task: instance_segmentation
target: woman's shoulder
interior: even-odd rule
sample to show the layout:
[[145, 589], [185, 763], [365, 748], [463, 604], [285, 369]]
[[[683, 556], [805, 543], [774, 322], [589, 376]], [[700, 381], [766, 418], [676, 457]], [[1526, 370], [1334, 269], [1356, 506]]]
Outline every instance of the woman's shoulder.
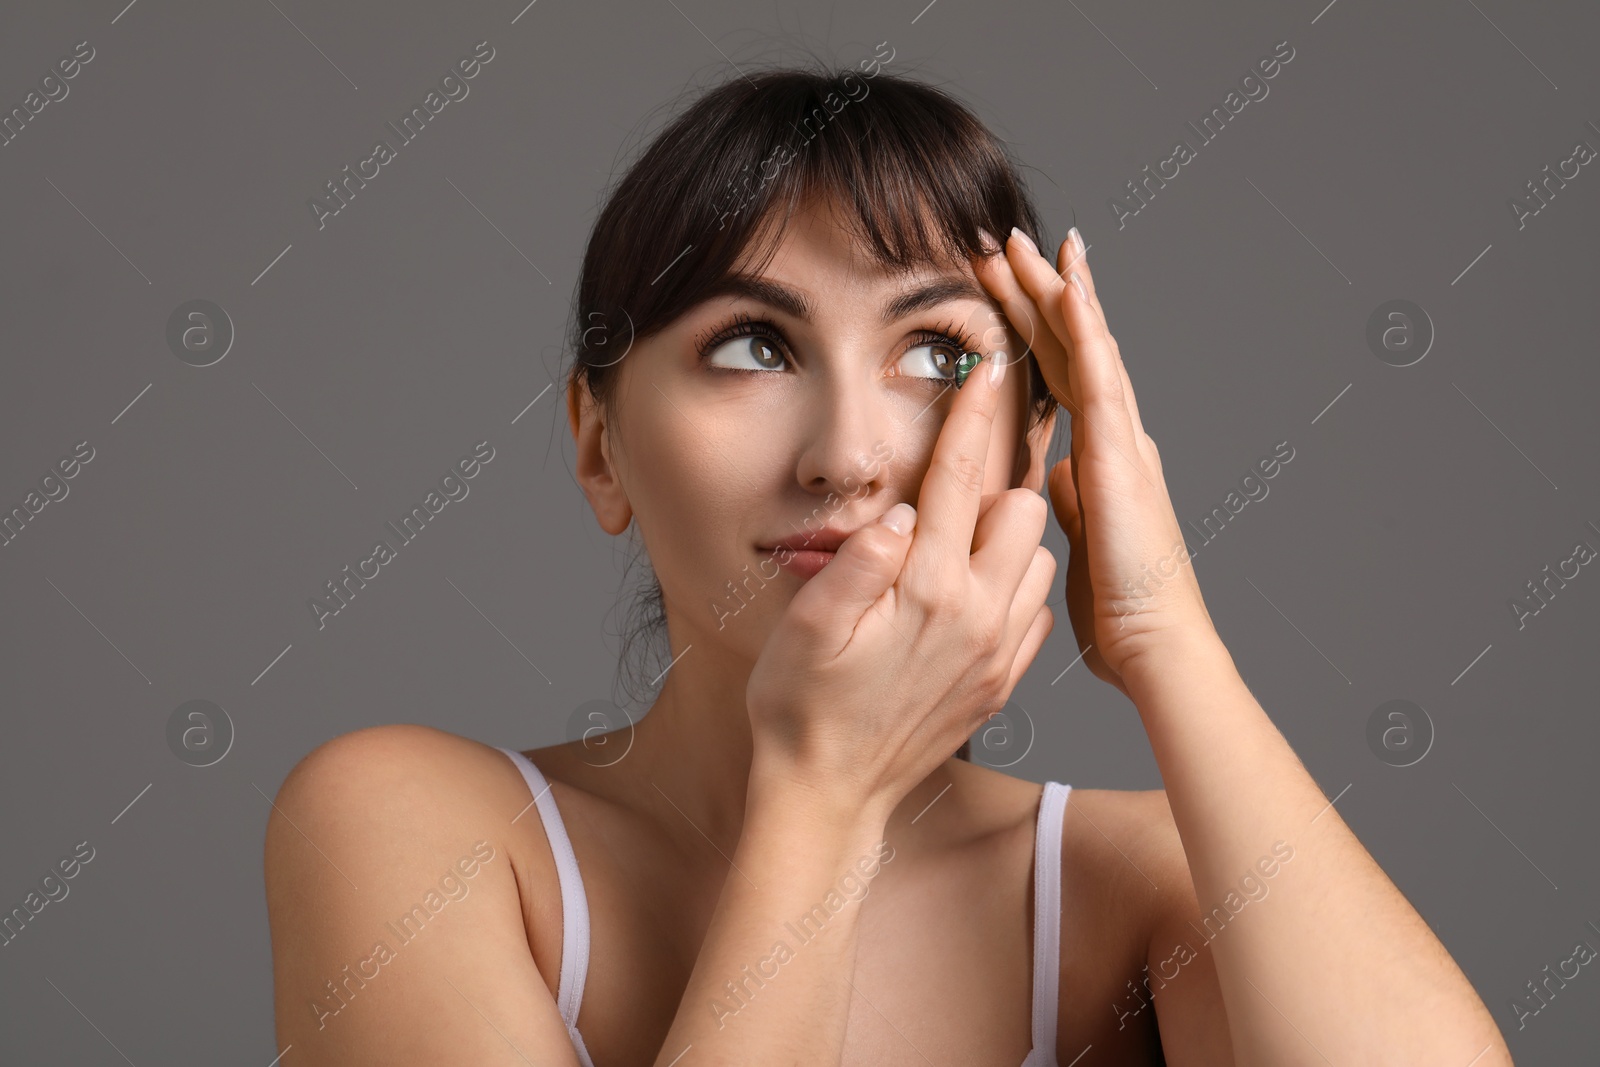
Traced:
[[[349, 1062], [359, 1048], [365, 1062], [484, 1062], [498, 1054], [490, 1043], [508, 1040], [559, 1063], [570, 1044], [551, 995], [559, 969], [560, 903], [554, 884], [523, 842], [532, 838], [521, 813], [532, 805], [528, 787], [513, 762], [493, 746], [431, 727], [386, 724], [332, 737], [301, 759], [284, 780], [267, 818], [264, 862], [280, 1043], [315, 1051], [308, 1063]], [[478, 1033], [484, 1016], [499, 1018], [504, 1034]], [[442, 975], [456, 985], [460, 998], [439, 983]], [[409, 961], [397, 969], [386, 965], [402, 954]]]
[[[1124, 1062], [1148, 1062], [1153, 1039], [1149, 1012], [1138, 1018], [1138, 1025], [1119, 1030], [1115, 1013], [1085, 1012], [1085, 1004], [1117, 1004], [1130, 995], [1126, 983], [1140, 976], [1153, 942], [1193, 896], [1187, 864], [1165, 791], [1074, 787], [1068, 792], [1062, 814], [1058, 865], [1044, 875], [1058, 879], [1061, 910], [1058, 969], [1058, 1060], [1065, 1065], [1088, 1044], [1120, 1051]], [[952, 788], [938, 804], [960, 795], [954, 809], [968, 819], [973, 852], [993, 857], [985, 869], [992, 873], [998, 863], [1024, 883], [1018, 899], [1033, 900], [1040, 816], [1044, 785], [983, 765], [951, 760], [947, 765]], [[1055, 774], [1046, 780], [1071, 785]]]
[[419, 724], [390, 724], [363, 728], [328, 739], [302, 758], [286, 777], [278, 796], [327, 803], [372, 806], [395, 811], [416, 803], [469, 806], [494, 801], [520, 780], [513, 764], [496, 747], [447, 731]]
[[[1061, 824], [1060, 877], [1068, 906], [1111, 920], [1106, 929], [1117, 931], [1123, 951], [1137, 951], [1164, 914], [1192, 893], [1186, 859], [1164, 789], [1129, 790], [1072, 787], [1065, 800]], [[1035, 847], [1044, 785], [980, 765], [949, 761], [951, 780], [963, 795], [962, 809], [967, 813], [972, 837], [1008, 835], [1020, 849]]]
[[429, 726], [396, 724], [367, 727], [328, 739], [298, 761], [285, 778], [269, 811], [265, 845], [268, 878], [294, 868], [281, 862], [288, 855], [300, 856], [309, 844], [316, 851], [349, 856], [353, 865], [396, 863], [408, 855], [431, 864], [436, 852], [483, 840], [497, 847], [511, 836], [512, 819], [532, 801], [526, 783], [511, 760], [491, 745]]
[[[1119, 1005], [1130, 996], [1128, 983], [1141, 975], [1155, 940], [1193, 910], [1193, 891], [1185, 856], [1165, 791], [1073, 787], [1067, 795], [1060, 825], [1059, 866], [1047, 873], [1060, 879], [1060, 910], [1057, 1001], [1057, 1061], [1066, 1064], [1087, 1045], [1110, 1051], [1119, 1062], [1153, 1062], [1158, 1041], [1153, 1025], [1154, 1013], [1144, 1013], [1127, 1026], [1115, 1012], [1085, 1010], [1085, 1004]], [[1016, 813], [1015, 849], [1036, 849], [1043, 786], [980, 767], [966, 777], [996, 798], [1004, 798]]]
[[[1177, 837], [1164, 789], [1127, 790], [1072, 787], [1068, 795], [1062, 838], [1069, 845], [1079, 844], [1084, 834], [1099, 838], [1103, 844], [1115, 843], [1164, 851]], [[1044, 785], [988, 766], [952, 759], [944, 764], [954, 787], [962, 792], [963, 806], [979, 820], [999, 828], [1004, 824], [1031, 824], [1037, 819]], [[1072, 784], [1053, 777], [1047, 780], [1064, 785]], [[1082, 814], [1083, 820], [1073, 820], [1072, 814]]]

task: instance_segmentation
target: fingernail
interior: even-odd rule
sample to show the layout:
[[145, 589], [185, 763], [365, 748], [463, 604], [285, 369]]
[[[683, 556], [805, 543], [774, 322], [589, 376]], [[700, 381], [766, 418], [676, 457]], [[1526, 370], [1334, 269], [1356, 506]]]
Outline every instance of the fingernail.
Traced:
[[1076, 289], [1080, 298], [1085, 304], [1089, 304], [1089, 297], [1084, 284], [1076, 271], [1069, 272], [1069, 279]]
[[1017, 227], [1013, 227], [1010, 233], [1022, 241], [1028, 249], [1038, 255], [1038, 248], [1031, 238]]
[[1006, 354], [1004, 350], [996, 349], [989, 356], [990, 367], [988, 373], [988, 379], [991, 386], [995, 387], [999, 386], [1005, 374], [1006, 368]]
[[1069, 245], [1074, 259], [1078, 258], [1084, 255], [1085, 251], [1085, 245], [1081, 234], [1075, 225], [1068, 232]]
[[1001, 247], [999, 241], [986, 229], [979, 227], [979, 233], [982, 246], [986, 252], [993, 253], [999, 251]]
[[915, 526], [917, 515], [915, 508], [907, 502], [900, 502], [889, 509], [880, 517], [879, 522], [890, 527], [897, 533], [903, 535], [911, 531]]

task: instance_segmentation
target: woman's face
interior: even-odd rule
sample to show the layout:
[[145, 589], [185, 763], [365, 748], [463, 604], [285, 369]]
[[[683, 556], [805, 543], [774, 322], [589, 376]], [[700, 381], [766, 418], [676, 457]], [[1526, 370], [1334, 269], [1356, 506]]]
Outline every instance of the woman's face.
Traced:
[[578, 450], [577, 475], [604, 530], [618, 535], [635, 519], [660, 586], [675, 645], [705, 641], [752, 662], [788, 600], [825, 556], [776, 547], [787, 539], [809, 539], [811, 548], [828, 547], [900, 501], [915, 503], [953, 395], [954, 360], [965, 347], [984, 353], [1002, 347], [1012, 363], [992, 431], [983, 490], [986, 495], [1024, 484], [1039, 490], [1052, 419], [1025, 439], [1027, 377], [1021, 340], [966, 263], [941, 268], [930, 263], [904, 276], [885, 273], [858, 247], [831, 206], [790, 216], [771, 262], [738, 290], [703, 301], [663, 331], [635, 345], [617, 367], [613, 425], [588, 397], [568, 396]]

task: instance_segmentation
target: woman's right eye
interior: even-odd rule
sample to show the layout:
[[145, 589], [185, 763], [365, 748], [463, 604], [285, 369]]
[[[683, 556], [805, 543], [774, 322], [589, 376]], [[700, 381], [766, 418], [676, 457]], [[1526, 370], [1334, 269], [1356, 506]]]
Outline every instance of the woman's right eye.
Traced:
[[769, 338], [759, 335], [747, 335], [729, 340], [717, 346], [707, 354], [707, 361], [713, 365], [742, 370], [782, 370], [786, 363], [781, 351], [772, 344]]

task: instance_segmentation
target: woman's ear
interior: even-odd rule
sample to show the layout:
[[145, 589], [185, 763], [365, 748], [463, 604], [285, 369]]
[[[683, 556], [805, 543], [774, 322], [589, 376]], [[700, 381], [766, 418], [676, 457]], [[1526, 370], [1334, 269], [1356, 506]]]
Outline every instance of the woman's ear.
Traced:
[[603, 408], [583, 379], [576, 378], [568, 383], [567, 398], [569, 420], [576, 446], [576, 477], [602, 529], [613, 535], [624, 533], [632, 518], [632, 512], [613, 461]]
[[1059, 407], [1054, 407], [1047, 418], [1038, 423], [1027, 432], [1022, 447], [1018, 449], [1016, 474], [1021, 475], [1013, 479], [1017, 485], [1043, 493], [1046, 482], [1046, 468], [1049, 446], [1053, 438]]

